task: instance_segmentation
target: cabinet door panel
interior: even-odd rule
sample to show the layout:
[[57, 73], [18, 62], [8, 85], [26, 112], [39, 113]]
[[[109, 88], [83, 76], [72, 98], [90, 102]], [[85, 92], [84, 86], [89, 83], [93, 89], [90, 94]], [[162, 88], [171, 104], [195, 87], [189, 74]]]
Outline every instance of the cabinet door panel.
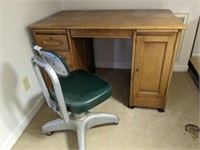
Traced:
[[137, 38], [135, 58], [134, 74], [133, 95], [133, 105], [137, 106], [152, 107], [162, 108], [164, 103], [168, 80], [171, 67], [172, 60], [174, 49], [174, 44], [176, 36], [175, 37], [176, 34], [168, 36], [155, 35], [151, 36], [146, 35], [138, 35]]

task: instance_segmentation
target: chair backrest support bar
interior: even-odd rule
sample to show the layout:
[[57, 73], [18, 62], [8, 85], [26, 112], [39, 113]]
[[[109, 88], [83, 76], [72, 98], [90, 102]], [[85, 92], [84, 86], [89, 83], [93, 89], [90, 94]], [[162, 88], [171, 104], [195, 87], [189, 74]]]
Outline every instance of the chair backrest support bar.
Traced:
[[58, 77], [56, 73], [50, 64], [45, 60], [38, 56], [33, 56], [32, 59], [32, 64], [36, 75], [39, 81], [41, 87], [43, 91], [43, 93], [45, 97], [49, 107], [52, 108], [53, 106], [53, 101], [50, 96], [50, 95], [43, 78], [42, 75], [42, 74], [39, 67], [40, 67], [46, 71], [50, 78], [52, 82], [54, 88], [58, 103], [60, 109], [58, 114], [62, 116], [64, 118], [65, 122], [67, 122], [69, 121], [69, 117], [65, 103], [63, 96], [63, 95], [60, 84]]

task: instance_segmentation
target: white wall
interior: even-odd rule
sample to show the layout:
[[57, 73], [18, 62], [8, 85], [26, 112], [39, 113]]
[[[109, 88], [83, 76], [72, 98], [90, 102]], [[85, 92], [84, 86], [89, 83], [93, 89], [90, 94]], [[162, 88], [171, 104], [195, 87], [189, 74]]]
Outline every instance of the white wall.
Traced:
[[[62, 9], [77, 10], [106, 9], [171, 9], [175, 13], [188, 13], [189, 15], [188, 23], [188, 27], [186, 31], [180, 55], [177, 59], [174, 70], [181, 71], [185, 71], [189, 68], [187, 64], [191, 50], [193, 40], [198, 17], [200, 13], [200, 0], [62, 0]], [[94, 39], [95, 51], [95, 57], [96, 65], [100, 67], [105, 67], [126, 68], [130, 66], [131, 60], [130, 62], [131, 48], [129, 40], [128, 42], [121, 41], [119, 49], [119, 39], [111, 39], [108, 41], [101, 39]], [[115, 55], [124, 53], [124, 50], [126, 54], [119, 58], [113, 58], [111, 55], [115, 54]], [[113, 43], [118, 44], [113, 46]], [[112, 61], [115, 60], [115, 62]], [[105, 54], [107, 55], [102, 55]]]
[[[43, 103], [43, 98], [41, 95], [41, 90], [33, 72], [32, 67], [30, 61], [32, 55], [31, 45], [31, 41], [27, 27], [30, 24], [54, 13], [61, 10], [61, 1], [53, 0], [43, 0], [45, 1], [37, 0], [7, 0], [1, 1], [0, 14], [0, 23], [0, 34], [1, 36], [0, 41], [1, 47], [0, 52], [1, 60], [0, 58], [1, 66], [0, 75], [1, 79], [0, 92], [1, 97], [0, 98], [1, 101], [0, 106], [1, 115], [0, 119], [1, 128], [0, 132], [1, 136], [0, 141], [0, 149], [5, 150], [10, 149], [15, 142], [21, 134], [25, 128], [39, 109]], [[31, 87], [26, 93], [22, 85], [22, 79], [26, 76], [28, 76], [31, 86]]]

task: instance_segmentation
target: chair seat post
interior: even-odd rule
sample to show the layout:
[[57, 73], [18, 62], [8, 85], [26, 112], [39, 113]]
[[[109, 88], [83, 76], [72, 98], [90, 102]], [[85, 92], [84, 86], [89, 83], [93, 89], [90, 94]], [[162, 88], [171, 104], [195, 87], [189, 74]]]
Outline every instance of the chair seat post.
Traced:
[[84, 113], [77, 114], [75, 113], [73, 114], [75, 119], [82, 119], [86, 116], [87, 112], [82, 112]]

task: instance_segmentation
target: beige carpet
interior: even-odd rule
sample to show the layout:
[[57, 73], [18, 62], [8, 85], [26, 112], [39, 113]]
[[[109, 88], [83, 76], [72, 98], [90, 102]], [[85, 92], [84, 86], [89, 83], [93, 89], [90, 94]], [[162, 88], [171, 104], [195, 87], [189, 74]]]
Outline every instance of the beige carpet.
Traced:
[[[130, 70], [98, 69], [96, 73], [113, 85], [113, 93], [111, 98], [102, 104], [91, 110], [92, 111], [109, 112], [118, 114], [121, 122], [117, 125], [111, 125], [101, 126], [90, 129], [87, 133], [87, 149], [90, 150], [164, 150], [188, 150], [199, 149], [199, 138], [193, 139], [189, 132], [185, 132], [185, 124], [194, 124], [199, 126], [199, 92], [193, 81], [188, 73], [173, 73], [173, 75], [168, 97], [167, 105], [165, 113], [158, 113], [158, 111], [154, 109], [137, 108], [131, 109], [127, 108], [129, 96], [129, 88]], [[48, 109], [47, 105], [45, 104], [24, 132], [12, 149], [13, 150], [66, 150], [77, 149], [77, 144], [76, 135], [71, 131], [55, 133], [51, 136], [47, 136], [40, 133], [41, 126], [47, 121], [52, 120], [58, 116]]]

